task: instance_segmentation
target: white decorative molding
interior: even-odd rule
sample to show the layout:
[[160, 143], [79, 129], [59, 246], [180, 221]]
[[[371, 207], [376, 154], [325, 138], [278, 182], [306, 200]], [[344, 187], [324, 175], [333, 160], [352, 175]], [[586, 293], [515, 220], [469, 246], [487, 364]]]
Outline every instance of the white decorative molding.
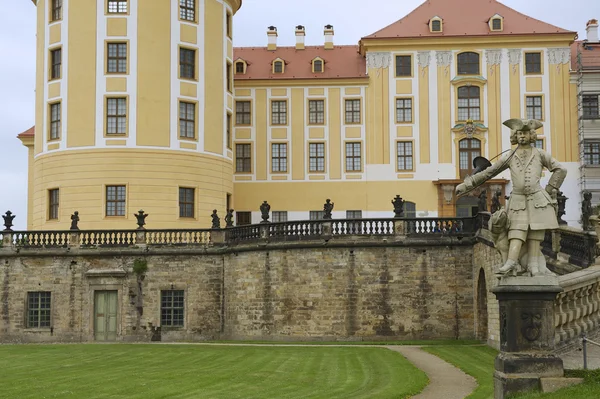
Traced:
[[425, 68], [429, 66], [431, 57], [431, 52], [429, 51], [421, 51], [417, 53], [417, 55], [418, 65], [423, 68]]
[[377, 69], [382, 68], [386, 68], [390, 67], [392, 58], [390, 52], [368, 52], [366, 58], [367, 64], [367, 68], [373, 68]]
[[566, 64], [570, 62], [570, 48], [548, 48], [548, 60], [550, 65], [555, 65]]
[[436, 51], [436, 57], [437, 65], [439, 66], [448, 67], [451, 65], [452, 61], [452, 52], [450, 51]]
[[502, 60], [502, 54], [503, 56], [502, 50], [485, 50], [486, 60], [488, 65], [500, 65], [500, 64]]
[[512, 66], [513, 73], [514, 75], [517, 71], [517, 65], [520, 64], [522, 55], [522, 49], [514, 48], [516, 49], [508, 49], [508, 55], [509, 65]]
[[443, 193], [444, 200], [446, 201], [446, 204], [451, 204], [453, 197], [453, 196], [455, 189], [455, 185], [449, 185], [445, 184], [441, 186]]

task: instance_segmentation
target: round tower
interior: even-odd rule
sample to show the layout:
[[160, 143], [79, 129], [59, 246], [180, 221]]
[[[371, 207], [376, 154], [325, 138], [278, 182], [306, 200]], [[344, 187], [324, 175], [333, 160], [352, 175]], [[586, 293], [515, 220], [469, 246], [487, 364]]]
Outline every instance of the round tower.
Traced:
[[153, 1], [131, 0], [37, 0], [37, 58], [35, 138], [25, 144], [30, 147], [28, 229], [69, 229], [71, 213], [79, 211], [81, 229], [112, 229], [135, 228], [135, 213], [142, 208], [148, 215], [148, 228], [187, 228], [210, 227], [210, 214], [214, 208], [224, 217], [226, 206], [232, 206], [233, 176], [231, 141], [231, 123], [233, 110], [232, 41], [232, 17], [241, 6], [241, 0], [169, 0]]

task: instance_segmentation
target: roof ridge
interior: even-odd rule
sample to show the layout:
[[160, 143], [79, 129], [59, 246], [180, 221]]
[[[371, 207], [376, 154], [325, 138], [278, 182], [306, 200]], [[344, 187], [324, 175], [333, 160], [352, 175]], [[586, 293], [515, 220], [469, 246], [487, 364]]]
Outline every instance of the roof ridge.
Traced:
[[[265, 46], [241, 46], [235, 47], [234, 45], [233, 49], [266, 49], [269, 47]], [[339, 47], [356, 47], [358, 48], [359, 46], [355, 44], [334, 44], [334, 48]], [[275, 51], [278, 49], [296, 49], [295, 45], [291, 45], [289, 46], [277, 46], [275, 50], [268, 50], [271, 51]], [[304, 49], [311, 48], [317, 48], [324, 49], [324, 45], [305, 45]], [[327, 50], [330, 51], [330, 49]]]

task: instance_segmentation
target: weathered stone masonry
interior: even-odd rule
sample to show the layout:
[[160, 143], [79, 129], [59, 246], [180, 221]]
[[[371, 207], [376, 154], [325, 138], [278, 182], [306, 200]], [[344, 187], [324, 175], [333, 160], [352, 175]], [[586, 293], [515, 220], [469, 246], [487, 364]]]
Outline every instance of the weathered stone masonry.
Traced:
[[[163, 247], [27, 249], [0, 248], [0, 299], [0, 342], [77, 342], [94, 340], [94, 290], [118, 291], [117, 340], [145, 341], [160, 339], [164, 341], [194, 341], [212, 339], [257, 339], [292, 340], [474, 338], [473, 239], [467, 238], [461, 242], [447, 237], [436, 240], [407, 240], [403, 242], [364, 240], [315, 241], [234, 245], [222, 247], [201, 246]], [[50, 291], [52, 296], [51, 329], [26, 329], [26, 299], [28, 291]], [[160, 290], [185, 290], [184, 328], [160, 328]], [[148, 270], [139, 283], [132, 267], [136, 259], [147, 259]]]

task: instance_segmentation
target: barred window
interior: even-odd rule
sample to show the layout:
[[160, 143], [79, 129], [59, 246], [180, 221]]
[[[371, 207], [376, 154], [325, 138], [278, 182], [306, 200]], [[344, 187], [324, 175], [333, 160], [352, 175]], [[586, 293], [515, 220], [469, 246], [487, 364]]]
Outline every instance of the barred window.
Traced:
[[459, 142], [459, 171], [461, 179], [468, 175], [472, 174], [473, 170], [473, 159], [481, 155], [481, 142], [476, 139], [464, 139]]
[[492, 30], [496, 31], [500, 31], [502, 28], [502, 20], [499, 18], [494, 18], [492, 21]]
[[287, 222], [288, 220], [288, 216], [287, 211], [273, 211], [272, 214], [272, 221], [275, 222]]
[[48, 219], [53, 220], [54, 220], [58, 219], [59, 211], [59, 189], [52, 189], [48, 191]]
[[187, 188], [179, 187], [179, 217], [193, 218], [194, 216], [195, 192], [195, 188]]
[[60, 79], [61, 77], [62, 52], [61, 48], [57, 48], [59, 49], [52, 50], [51, 53], [51, 79]]
[[309, 124], [325, 124], [324, 117], [324, 100], [309, 100]]
[[57, 21], [62, 19], [62, 8], [63, 0], [52, 0], [51, 7], [51, 22]]
[[535, 119], [540, 120], [543, 118], [542, 109], [542, 96], [526, 96], [526, 113], [528, 119]]
[[525, 53], [525, 64], [526, 74], [537, 74], [541, 73], [541, 53], [537, 52], [532, 53]]
[[184, 327], [184, 290], [161, 290], [161, 327]]
[[397, 98], [396, 101], [396, 123], [412, 123], [412, 99], [406, 98]]
[[397, 142], [397, 170], [413, 170], [413, 143], [409, 141], [405, 142]]
[[272, 172], [287, 172], [287, 143], [272, 143], [272, 152], [271, 156], [272, 166]]
[[463, 86], [458, 88], [458, 120], [462, 121], [473, 120], [481, 120], [480, 111], [480, 88], [476, 86]]
[[472, 52], [465, 52], [457, 55], [458, 71], [458, 75], [476, 75], [480, 73], [479, 62], [479, 54]]
[[180, 78], [189, 79], [195, 79], [195, 57], [196, 51], [191, 49], [180, 48]]
[[113, 134], [126, 134], [127, 130], [126, 127], [127, 123], [127, 102], [126, 98], [107, 98], [107, 117], [106, 132], [108, 135]]
[[126, 0], [108, 0], [108, 13], [127, 13], [128, 9], [128, 1]]
[[431, 23], [431, 31], [434, 32], [441, 32], [442, 30], [442, 21], [438, 20], [433, 20]]
[[251, 172], [251, 144], [236, 144], [236, 172]]
[[61, 127], [61, 103], [59, 102], [50, 105], [50, 140], [56, 140], [60, 139]]
[[353, 142], [351, 143], [346, 143], [346, 171], [362, 171], [361, 154], [361, 142]]
[[600, 95], [595, 94], [593, 95], [582, 95], [582, 114], [583, 118], [588, 119], [600, 119], [599, 104], [599, 99]]
[[325, 172], [325, 154], [324, 149], [325, 147], [324, 143], [309, 143], [309, 172]]
[[107, 43], [107, 51], [108, 55], [107, 60], [107, 73], [127, 73], [127, 43]]
[[106, 216], [125, 216], [126, 194], [126, 186], [106, 186]]
[[229, 113], [227, 113], [226, 122], [226, 136], [227, 148], [230, 149], [232, 148], [232, 115]]
[[405, 56], [396, 56], [396, 77], [405, 76], [411, 76], [412, 74], [412, 57], [409, 55]]
[[236, 225], [239, 226], [246, 225], [250, 225], [251, 223], [251, 212], [236, 212]]
[[195, 20], [195, 0], [180, 0], [180, 19], [194, 22]]
[[51, 325], [51, 292], [27, 292], [27, 328], [49, 328]]
[[600, 165], [600, 142], [585, 142], [583, 146], [584, 146], [584, 163], [587, 165]]
[[352, 99], [348, 100], [345, 100], [345, 124], [361, 123], [361, 103], [360, 99]]
[[179, 122], [180, 138], [195, 138], [195, 104], [181, 101], [179, 104]]
[[287, 124], [287, 101], [283, 100], [273, 101], [271, 103], [272, 112], [271, 113], [271, 123], [274, 125], [283, 125]]
[[236, 125], [251, 125], [251, 101], [236, 101]]
[[323, 61], [321, 60], [314, 60], [313, 63], [313, 70], [316, 74], [317, 73], [323, 72]]

